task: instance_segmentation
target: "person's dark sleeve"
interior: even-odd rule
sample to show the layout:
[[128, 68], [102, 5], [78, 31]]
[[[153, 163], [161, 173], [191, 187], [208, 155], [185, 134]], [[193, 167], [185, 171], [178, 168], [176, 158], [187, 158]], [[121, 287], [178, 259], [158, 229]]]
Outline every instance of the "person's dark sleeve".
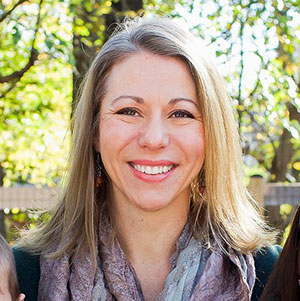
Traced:
[[40, 275], [39, 256], [37, 255], [32, 255], [22, 250], [17, 247], [13, 247], [13, 251], [16, 264], [17, 277], [19, 282], [20, 292], [25, 294], [25, 301], [37, 301], [38, 293], [38, 288]]
[[269, 277], [278, 258], [282, 249], [283, 248], [278, 245], [274, 245], [269, 247], [258, 250], [254, 255], [256, 274], [256, 279], [251, 300], [252, 301], [258, 301], [261, 295]]

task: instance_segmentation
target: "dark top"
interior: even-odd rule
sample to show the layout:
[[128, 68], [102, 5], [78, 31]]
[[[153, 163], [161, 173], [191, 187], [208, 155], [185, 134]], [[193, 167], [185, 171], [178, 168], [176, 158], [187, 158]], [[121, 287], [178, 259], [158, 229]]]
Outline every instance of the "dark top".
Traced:
[[[26, 295], [25, 301], [37, 301], [38, 287], [40, 275], [39, 256], [37, 255], [32, 255], [15, 247], [14, 246], [13, 251], [15, 258], [20, 291]], [[254, 255], [256, 272], [256, 280], [251, 301], [258, 301], [261, 294], [269, 276], [278, 257], [280, 253], [282, 248], [277, 245], [262, 249], [258, 250]]]

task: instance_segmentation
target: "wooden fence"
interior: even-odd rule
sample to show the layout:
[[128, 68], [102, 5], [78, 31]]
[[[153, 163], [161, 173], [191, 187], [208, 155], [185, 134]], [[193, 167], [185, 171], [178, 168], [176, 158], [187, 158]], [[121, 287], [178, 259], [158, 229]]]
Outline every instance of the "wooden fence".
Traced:
[[[253, 197], [265, 208], [264, 214], [271, 225], [283, 231], [289, 223], [297, 206], [300, 204], [300, 183], [289, 184], [279, 183], [266, 183], [262, 177], [252, 177], [248, 188]], [[45, 209], [50, 207], [56, 196], [59, 192], [59, 188], [37, 188], [33, 186], [28, 186], [15, 187], [0, 187], [0, 231], [4, 234], [5, 230], [4, 225], [4, 214], [3, 210], [6, 208], [38, 209]], [[279, 212], [280, 204], [288, 204], [292, 205], [292, 209], [289, 215], [284, 220]], [[280, 238], [279, 236], [278, 242], [280, 242]]]
[[[291, 220], [294, 215], [295, 211], [300, 203], [300, 183], [291, 183], [287, 184], [283, 183], [266, 183], [262, 177], [252, 177], [249, 184], [248, 189], [254, 198], [261, 204], [264, 209], [262, 213], [265, 215], [266, 219], [271, 226], [280, 230], [279, 234], [277, 238], [277, 243], [280, 244], [282, 243], [283, 235], [284, 231], [291, 221]], [[282, 215], [280, 212], [280, 205], [287, 204], [292, 205], [290, 212], [286, 213]]]
[[33, 186], [22, 186], [18, 187], [0, 187], [0, 210], [7, 208], [15, 208], [15, 207], [27, 209], [42, 209], [49, 208], [55, 197], [59, 191], [59, 188], [37, 188]]
[[289, 184], [281, 183], [266, 183], [262, 177], [252, 177], [249, 184], [248, 189], [254, 198], [263, 206], [275, 206], [283, 204], [298, 205], [300, 204], [300, 183], [287, 183]]
[[[48, 208], [59, 191], [59, 188], [37, 188], [33, 186], [28, 186], [15, 187], [0, 187], [0, 210], [7, 208], [13, 208], [15, 207], [27, 209]], [[289, 184], [279, 183], [265, 183], [262, 177], [252, 177], [248, 188], [253, 197], [264, 206], [277, 206], [283, 204], [287, 204], [296, 205], [300, 204], [300, 183]]]

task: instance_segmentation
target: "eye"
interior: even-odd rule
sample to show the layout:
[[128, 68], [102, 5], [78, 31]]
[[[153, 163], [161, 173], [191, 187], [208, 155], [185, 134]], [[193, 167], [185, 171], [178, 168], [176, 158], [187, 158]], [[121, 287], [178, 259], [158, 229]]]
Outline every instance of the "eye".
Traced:
[[177, 119], [186, 118], [194, 118], [194, 117], [190, 112], [183, 110], [177, 110], [173, 112], [172, 113], [170, 116], [172, 118], [179, 118]]
[[135, 117], [140, 116], [139, 112], [134, 108], [124, 108], [116, 112], [116, 114], [121, 115], [133, 116]]

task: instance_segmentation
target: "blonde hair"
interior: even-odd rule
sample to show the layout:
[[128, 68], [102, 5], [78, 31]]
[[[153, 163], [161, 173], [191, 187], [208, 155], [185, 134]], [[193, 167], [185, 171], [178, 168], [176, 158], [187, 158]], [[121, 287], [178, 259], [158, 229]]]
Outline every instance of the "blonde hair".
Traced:
[[[4, 239], [2, 235], [0, 235], [0, 272], [3, 278], [1, 279], [6, 279], [7, 281], [9, 292], [12, 298], [12, 300], [17, 300], [19, 293], [19, 288], [16, 274], [15, 263], [12, 251], [9, 246], [5, 239]], [[0, 295], [4, 293], [1, 286], [0, 287]]]
[[[18, 245], [31, 251], [57, 257], [66, 252], [78, 257], [88, 250], [96, 264], [97, 256], [97, 246], [98, 220], [109, 202], [109, 193], [110, 181], [108, 176], [104, 174], [104, 181], [97, 192], [94, 187], [94, 165], [93, 146], [99, 135], [98, 130], [100, 105], [106, 90], [106, 82], [113, 65], [138, 51], [147, 51], [158, 55], [178, 58], [186, 63], [193, 77], [198, 94], [203, 117], [205, 133], [205, 163], [198, 179], [191, 184], [192, 193], [191, 218], [194, 234], [206, 244], [212, 239], [218, 242], [220, 246], [228, 245], [237, 250], [246, 253], [273, 242], [274, 235], [257, 212], [256, 204], [248, 194], [243, 181], [241, 150], [237, 126], [223, 80], [216, 70], [205, 50], [190, 33], [183, 30], [172, 21], [164, 19], [156, 19], [144, 20], [139, 18], [123, 24], [103, 47], [92, 63], [83, 82], [81, 93], [74, 120], [74, 131], [68, 178], [63, 195], [51, 213], [51, 220], [42, 226], [25, 234]], [[199, 194], [199, 186], [205, 173], [205, 190], [203, 194]]]

